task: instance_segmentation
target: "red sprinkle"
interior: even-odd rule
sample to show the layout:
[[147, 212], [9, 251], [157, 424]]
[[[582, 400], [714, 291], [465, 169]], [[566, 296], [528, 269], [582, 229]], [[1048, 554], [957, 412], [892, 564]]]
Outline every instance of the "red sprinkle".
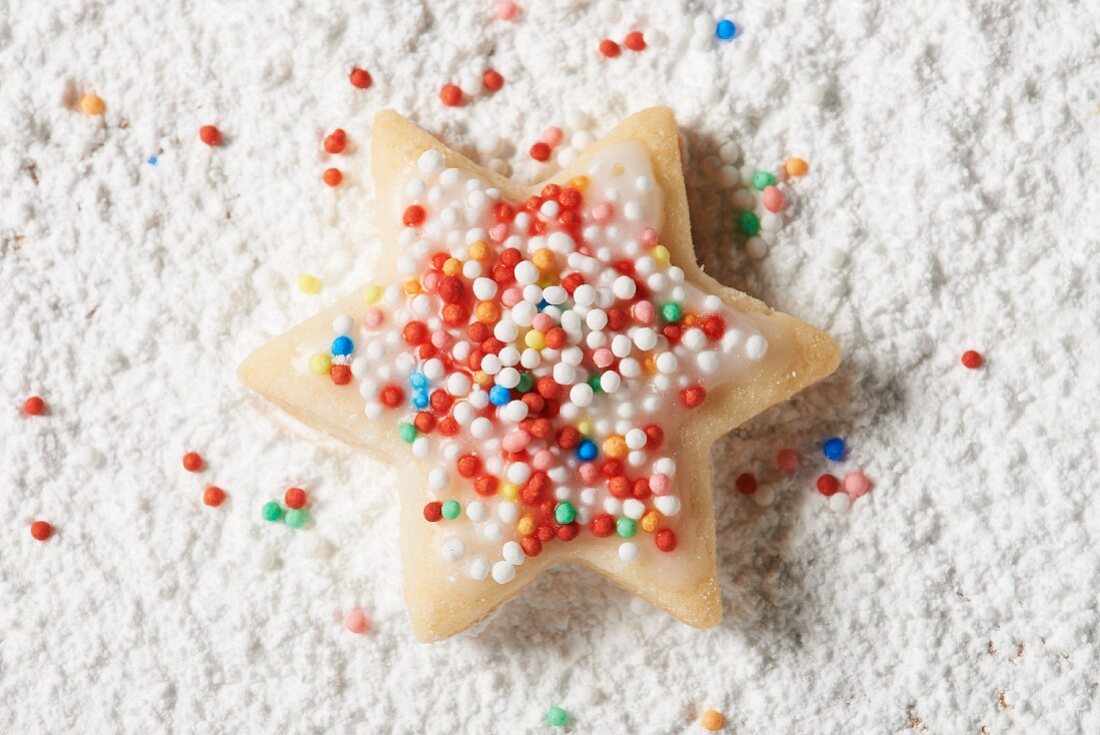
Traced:
[[26, 414], [32, 416], [38, 416], [43, 415], [46, 409], [46, 405], [43, 399], [37, 396], [31, 396], [25, 400], [22, 410]]
[[200, 140], [209, 146], [217, 146], [221, 144], [222, 139], [220, 131], [216, 126], [210, 125], [205, 125], [200, 127], [199, 134]]
[[324, 183], [331, 187], [336, 187], [342, 182], [343, 176], [340, 170], [335, 168], [329, 168], [324, 171], [323, 176]]
[[542, 547], [541, 541], [533, 535], [523, 537], [520, 541], [520, 545], [527, 556], [534, 557], [541, 553]]
[[219, 487], [211, 485], [206, 488], [203, 495], [203, 501], [207, 506], [216, 507], [220, 506], [226, 498], [226, 494], [224, 490]]
[[606, 57], [611, 58], [617, 57], [620, 55], [621, 51], [619, 44], [609, 39], [605, 39], [600, 42], [599, 47], [600, 53]]
[[197, 452], [188, 452], [183, 456], [182, 461], [183, 467], [190, 472], [198, 472], [203, 468], [204, 464], [203, 458]]
[[531, 146], [529, 153], [532, 158], [543, 163], [549, 159], [551, 153], [551, 149], [549, 145], [540, 141]]
[[298, 487], [291, 487], [285, 492], [284, 497], [285, 504], [292, 509], [300, 509], [306, 505], [308, 498], [306, 491]]
[[689, 408], [696, 408], [704, 402], [706, 395], [705, 389], [702, 386], [697, 385], [684, 388], [681, 392], [681, 399], [684, 405]]
[[834, 495], [837, 491], [840, 484], [838, 479], [834, 476], [830, 474], [823, 474], [817, 479], [816, 484], [817, 489], [824, 495], [828, 497]]
[[440, 98], [444, 105], [452, 107], [461, 105], [463, 96], [461, 89], [457, 85], [451, 84], [447, 84], [442, 87], [440, 94]]
[[352, 376], [349, 365], [340, 363], [330, 365], [330, 377], [334, 384], [339, 385], [347, 385], [351, 380]]
[[758, 485], [757, 480], [753, 474], [749, 473], [742, 473], [735, 479], [735, 486], [738, 492], [745, 495], [751, 494], [756, 490]]
[[329, 135], [324, 139], [324, 147], [325, 151], [331, 154], [338, 154], [343, 152], [346, 146], [346, 134], [343, 129], [337, 128]]
[[404, 225], [410, 227], [416, 227], [423, 223], [426, 217], [426, 213], [423, 207], [414, 204], [408, 207], [404, 212], [402, 220]]
[[396, 385], [391, 384], [384, 387], [381, 391], [379, 397], [381, 403], [389, 408], [395, 408], [401, 405], [404, 400], [404, 392], [402, 388]]
[[51, 524], [45, 521], [34, 521], [31, 525], [30, 531], [33, 538], [39, 541], [45, 541], [52, 536], [53, 530]]
[[647, 46], [643, 33], [639, 31], [634, 31], [629, 33], [628, 33], [624, 40], [623, 45], [628, 49], [634, 51], [643, 51]]
[[430, 522], [439, 522], [442, 518], [442, 502], [429, 502], [424, 506], [423, 513], [426, 520]]
[[666, 528], [657, 531], [655, 535], [655, 543], [659, 550], [663, 552], [672, 552], [677, 546], [677, 540], [675, 534], [672, 530]]
[[349, 75], [349, 82], [355, 87], [361, 89], [366, 89], [370, 87], [372, 83], [372, 78], [370, 74], [367, 70], [360, 68], [354, 68]]
[[504, 83], [504, 78], [499, 72], [490, 69], [484, 72], [482, 79], [482, 83], [484, 88], [491, 92], [495, 92], [501, 89]]
[[976, 369], [981, 367], [984, 362], [984, 358], [979, 352], [972, 350], [966, 350], [961, 357], [961, 361], [964, 366], [969, 369]]

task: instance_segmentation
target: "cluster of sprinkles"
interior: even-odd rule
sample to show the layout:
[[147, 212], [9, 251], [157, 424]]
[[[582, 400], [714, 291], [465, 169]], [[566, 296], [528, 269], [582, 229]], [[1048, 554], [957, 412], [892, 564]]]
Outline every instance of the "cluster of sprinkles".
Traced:
[[[801, 459], [797, 451], [788, 447], [779, 450], [775, 457], [775, 471], [768, 471], [765, 484], [760, 483], [756, 475], [748, 472], [741, 473], [735, 478], [734, 487], [740, 494], [751, 496], [761, 506], [771, 505], [775, 496], [774, 484], [785, 476], [793, 476], [798, 469]], [[842, 478], [827, 472], [818, 476], [813, 485], [826, 500], [830, 509], [837, 512], [846, 511], [852, 502], [868, 493], [871, 488], [870, 480], [861, 469], [846, 471]], [[847, 460], [847, 444], [841, 437], [830, 437], [821, 443], [821, 453], [827, 461], [838, 464]]]
[[304, 509], [308, 501], [308, 495], [304, 489], [297, 487], [291, 487], [284, 492], [284, 502], [286, 506], [286, 511], [277, 501], [270, 501], [261, 506], [261, 517], [265, 520], [272, 523], [282, 520], [289, 527], [293, 529], [302, 529], [308, 521], [308, 512]]
[[308, 359], [308, 370], [362, 396], [368, 418], [388, 417], [415, 457], [433, 461], [423, 521], [441, 526], [434, 538], [441, 558], [469, 578], [508, 584], [526, 558], [539, 555], [548, 543], [568, 543], [582, 534], [615, 539], [621, 561], [628, 564], [652, 552], [668, 553], [677, 549], [676, 518], [682, 506], [675, 487], [676, 464], [664, 446], [687, 412], [666, 410], [672, 399], [688, 411], [705, 403], [709, 391], [766, 354], [769, 345], [752, 320], [687, 284], [659, 237], [663, 199], [645, 149], [636, 143], [620, 143], [605, 150], [583, 174], [564, 184], [550, 184], [523, 202], [511, 203], [487, 183], [446, 166], [438, 150], [425, 151], [406, 176], [401, 207], [400, 284], [366, 287], [363, 317], [336, 316], [331, 343]]
[[466, 101], [482, 94], [494, 94], [502, 88], [505, 80], [501, 73], [491, 68], [486, 68], [480, 74], [473, 71], [468, 71], [460, 75], [459, 84], [447, 83], [440, 90], [440, 100], [446, 107], [460, 107]]
[[608, 58], [615, 58], [620, 56], [622, 51], [622, 46], [631, 51], [638, 52], [645, 50], [647, 45], [644, 35], [641, 31], [634, 30], [625, 36], [621, 45], [613, 40], [609, 39], [605, 39], [601, 40], [598, 47], [600, 54]]

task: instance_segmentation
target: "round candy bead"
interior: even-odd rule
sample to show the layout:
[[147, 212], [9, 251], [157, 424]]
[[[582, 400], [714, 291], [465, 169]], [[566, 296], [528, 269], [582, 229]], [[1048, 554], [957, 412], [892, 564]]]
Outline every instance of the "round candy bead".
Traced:
[[617, 519], [616, 524], [616, 532], [620, 537], [627, 538], [631, 538], [635, 536], [637, 531], [637, 524], [635, 520], [628, 518], [624, 516]]
[[716, 37], [720, 40], [725, 41], [731, 40], [736, 35], [736, 25], [730, 20], [723, 18], [716, 24], [715, 33]]
[[105, 110], [105, 102], [97, 95], [93, 93], [89, 93], [82, 96], [79, 102], [81, 110], [84, 114], [91, 116], [100, 116], [104, 114]]
[[719, 730], [723, 727], [725, 722], [724, 717], [721, 713], [713, 710], [709, 710], [704, 712], [700, 719], [700, 724], [705, 730], [714, 732]]
[[202, 456], [195, 452], [188, 452], [183, 456], [182, 463], [186, 471], [193, 472], [197, 472], [201, 470], [204, 464]]
[[331, 351], [333, 355], [344, 356], [351, 354], [354, 349], [354, 344], [352, 339], [346, 336], [340, 336], [332, 341]]
[[325, 184], [331, 187], [336, 187], [342, 182], [343, 176], [342, 172], [336, 168], [328, 168], [323, 173], [323, 180]]
[[788, 474], [792, 473], [798, 468], [799, 458], [796, 452], [793, 449], [785, 448], [778, 451], [776, 457], [776, 464], [779, 469]]
[[416, 440], [418, 436], [418, 431], [415, 425], [407, 422], [403, 422], [399, 424], [399, 434], [401, 439], [405, 442], [410, 444]]
[[549, 709], [546, 715], [546, 720], [549, 725], [556, 727], [564, 727], [568, 722], [568, 714], [561, 706], [554, 706]]
[[785, 170], [789, 176], [798, 177], [805, 175], [809, 169], [808, 163], [803, 159], [796, 157], [792, 157], [787, 160], [784, 165]]
[[609, 39], [605, 39], [599, 42], [599, 51], [604, 57], [613, 58], [619, 56], [621, 52], [619, 44]]
[[763, 191], [762, 199], [764, 207], [769, 211], [775, 213], [782, 211], [785, 205], [785, 196], [779, 188], [773, 185], [769, 185]]
[[489, 392], [489, 397], [490, 403], [495, 406], [503, 406], [508, 404], [511, 399], [511, 393], [509, 389], [499, 385], [494, 385]]
[[758, 191], [764, 191], [768, 186], [773, 186], [776, 182], [775, 176], [769, 172], [759, 170], [754, 173], [752, 180], [752, 186]]
[[498, 72], [492, 69], [485, 71], [482, 77], [482, 84], [484, 88], [490, 92], [495, 92], [500, 90], [504, 83], [504, 77]]
[[981, 367], [984, 361], [983, 357], [979, 352], [972, 350], [966, 350], [961, 357], [961, 361], [964, 366], [969, 369], [976, 369]]
[[835, 461], [840, 461], [844, 458], [846, 447], [844, 440], [839, 437], [832, 437], [824, 442], [822, 449], [824, 456], [830, 460]]
[[222, 141], [222, 137], [218, 127], [211, 125], [205, 125], [200, 127], [199, 134], [200, 140], [207, 145], [212, 147], [220, 145]]
[[870, 488], [870, 481], [863, 472], [857, 470], [846, 474], [843, 479], [844, 490], [852, 499], [866, 495]]
[[824, 474], [819, 477], [816, 482], [816, 486], [819, 492], [827, 497], [834, 495], [839, 488], [839, 481], [835, 476], [828, 474]]
[[515, 3], [511, 0], [499, 0], [496, 6], [496, 14], [498, 19], [509, 21], [514, 19], [517, 15], [518, 9]]
[[366, 89], [370, 87], [372, 83], [372, 78], [370, 74], [367, 70], [360, 68], [354, 68], [349, 75], [349, 80], [352, 85], [359, 89]]
[[52, 536], [53, 530], [52, 526], [49, 522], [38, 520], [40, 521], [34, 521], [31, 525], [30, 531], [33, 538], [39, 541], [46, 541]]
[[447, 84], [442, 87], [440, 94], [440, 98], [444, 105], [452, 107], [461, 105], [463, 94], [461, 88], [454, 84]]
[[298, 487], [291, 487], [284, 493], [284, 501], [287, 506], [292, 509], [301, 509], [306, 505], [308, 498], [306, 491]]
[[592, 461], [597, 455], [598, 451], [595, 442], [589, 439], [583, 439], [578, 445], [576, 451], [577, 457], [583, 461]]
[[573, 522], [576, 518], [576, 509], [568, 502], [560, 502], [555, 509], [555, 518], [559, 524], [565, 525]]
[[457, 501], [452, 499], [444, 502], [441, 508], [441, 513], [444, 518], [448, 520], [454, 520], [461, 514], [461, 504]]
[[40, 416], [46, 411], [46, 405], [43, 399], [37, 396], [31, 396], [24, 401], [23, 408], [23, 412], [30, 416]]
[[226, 497], [225, 491], [219, 487], [211, 485], [204, 490], [203, 500], [204, 504], [208, 506], [215, 507], [220, 506], [224, 501]]
[[747, 236], [754, 236], [760, 229], [760, 221], [758, 216], [754, 212], [748, 211], [740, 213], [738, 220], [741, 232]]
[[355, 634], [360, 635], [366, 633], [370, 628], [369, 622], [362, 610], [358, 608], [354, 608], [348, 611], [344, 619], [344, 624], [347, 630]]
[[643, 51], [647, 46], [643, 33], [640, 31], [632, 31], [625, 36], [623, 44], [627, 49], [634, 51]]
[[270, 522], [278, 521], [282, 515], [282, 509], [279, 504], [273, 501], [266, 502], [261, 509], [261, 514], [264, 519]]
[[291, 509], [286, 512], [284, 520], [287, 526], [291, 528], [298, 529], [304, 527], [308, 519], [308, 515], [306, 511], [299, 509]]
[[672, 323], [677, 323], [682, 319], [683, 313], [682, 305], [676, 302], [668, 302], [661, 305], [660, 310], [661, 317], [665, 322]]
[[742, 473], [735, 479], [735, 486], [738, 492], [745, 495], [751, 494], [756, 490], [758, 485], [756, 477], [750, 473]]

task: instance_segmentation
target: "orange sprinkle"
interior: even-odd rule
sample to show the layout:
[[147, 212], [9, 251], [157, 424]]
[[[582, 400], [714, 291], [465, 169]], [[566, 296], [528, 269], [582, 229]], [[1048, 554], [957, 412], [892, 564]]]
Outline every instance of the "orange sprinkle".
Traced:
[[470, 245], [467, 252], [469, 257], [474, 260], [483, 260], [487, 258], [489, 254], [489, 250], [487, 245], [483, 240], [478, 240]]
[[786, 172], [791, 176], [798, 177], [805, 175], [809, 170], [808, 163], [803, 159], [796, 157], [791, 157], [784, 164]]
[[442, 270], [445, 275], [450, 276], [457, 276], [461, 274], [462, 270], [462, 262], [455, 258], [449, 258], [444, 263]]
[[650, 510], [645, 513], [641, 519], [640, 524], [643, 530], [650, 533], [655, 531], [660, 521], [661, 516], [659, 512], [655, 510]]
[[329, 168], [324, 171], [323, 176], [324, 183], [325, 183], [331, 187], [336, 187], [342, 182], [343, 176], [339, 169], [333, 168]]
[[629, 450], [624, 438], [619, 435], [610, 435], [604, 441], [602, 445], [602, 449], [605, 454], [613, 459], [621, 460], [627, 455]]
[[529, 535], [535, 531], [535, 521], [533, 517], [529, 515], [525, 515], [517, 521], [516, 530], [522, 536]]
[[407, 295], [416, 295], [421, 293], [421, 286], [418, 280], [412, 279], [413, 280], [406, 281], [403, 287], [404, 293]]
[[589, 184], [589, 180], [587, 176], [579, 175], [569, 180], [569, 187], [580, 190], [584, 190]]
[[703, 713], [700, 719], [700, 723], [704, 729], [712, 732], [719, 730], [723, 727], [725, 722], [724, 717], [721, 713], [713, 710], [709, 710]]
[[501, 311], [499, 306], [492, 302], [480, 302], [475, 309], [475, 318], [480, 322], [489, 324], [498, 321], [501, 315]]
[[532, 256], [532, 261], [540, 270], [545, 271], [554, 268], [556, 264], [554, 252], [547, 248], [538, 248]]

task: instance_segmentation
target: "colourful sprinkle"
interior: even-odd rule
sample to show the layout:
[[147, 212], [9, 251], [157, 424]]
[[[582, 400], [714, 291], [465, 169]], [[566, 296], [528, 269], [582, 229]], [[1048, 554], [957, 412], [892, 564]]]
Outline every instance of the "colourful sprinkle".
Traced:
[[847, 473], [844, 477], [843, 484], [845, 492], [853, 499], [861, 497], [869, 492], [870, 486], [870, 481], [863, 472], [858, 470]]
[[809, 165], [803, 158], [793, 157], [786, 160], [784, 166], [785, 170], [789, 176], [796, 177], [800, 177], [806, 175], [809, 170]]
[[31, 525], [30, 531], [33, 538], [39, 541], [46, 541], [52, 536], [53, 528], [51, 524], [45, 521], [38, 520], [40, 521], [34, 521]]
[[38, 396], [31, 396], [26, 399], [23, 405], [22, 409], [25, 414], [31, 416], [39, 416], [44, 414], [46, 410], [46, 405], [43, 399]]
[[984, 363], [984, 358], [979, 352], [972, 350], [966, 350], [961, 357], [961, 362], [967, 369], [979, 369]]
[[308, 520], [308, 514], [305, 510], [297, 509], [291, 509], [286, 512], [284, 520], [287, 526], [295, 529], [299, 529], [305, 526]]
[[442, 517], [448, 520], [454, 520], [461, 514], [461, 506], [458, 501], [451, 499], [443, 503], [441, 509]]
[[832, 437], [824, 442], [822, 449], [824, 456], [830, 460], [835, 461], [840, 461], [845, 457], [846, 447], [844, 440], [839, 437]]
[[287, 489], [284, 495], [284, 501], [287, 506], [292, 509], [300, 509], [304, 507], [308, 500], [308, 495], [304, 489], [297, 487], [292, 487]]
[[94, 93], [89, 93], [82, 96], [79, 102], [80, 108], [83, 113], [90, 116], [102, 116], [105, 112], [105, 104], [104, 100]]
[[367, 70], [360, 68], [354, 68], [349, 75], [349, 80], [352, 85], [359, 89], [366, 89], [370, 87], [372, 83], [372, 78], [370, 74]]
[[716, 25], [715, 35], [719, 40], [726, 41], [733, 39], [737, 31], [736, 25], [731, 20], [725, 19], [721, 19]]
[[463, 96], [461, 88], [454, 84], [445, 84], [440, 91], [440, 98], [443, 104], [450, 107], [455, 107], [461, 105]]
[[197, 452], [188, 452], [183, 456], [182, 461], [183, 467], [190, 472], [198, 472], [203, 468], [204, 464], [203, 458]]
[[720, 730], [724, 726], [725, 722], [724, 716], [720, 713], [714, 710], [709, 710], [704, 712], [700, 719], [700, 724], [704, 729], [712, 732]]
[[212, 147], [219, 146], [222, 141], [222, 135], [217, 127], [212, 125], [205, 125], [199, 128], [199, 136], [201, 141], [207, 145]]
[[748, 473], [741, 473], [735, 480], [735, 486], [738, 492], [744, 495], [750, 495], [757, 489], [758, 483], [755, 475]]
[[316, 277], [310, 274], [301, 274], [298, 279], [298, 288], [303, 294], [314, 295], [321, 291], [321, 281]]
[[834, 476], [830, 474], [823, 474], [816, 480], [816, 487], [821, 494], [827, 497], [834, 495], [839, 488], [839, 480]]
[[568, 714], [565, 709], [559, 706], [554, 706], [549, 709], [546, 715], [546, 720], [549, 725], [556, 727], [564, 727], [568, 722]]
[[353, 608], [346, 613], [344, 620], [344, 624], [346, 629], [354, 634], [361, 635], [367, 632], [370, 627], [369, 621], [363, 611], [358, 608]]
[[282, 516], [283, 511], [279, 504], [273, 501], [269, 501], [262, 506], [261, 510], [261, 514], [264, 519], [270, 522], [278, 521]]
[[788, 474], [790, 474], [796, 471], [799, 463], [799, 456], [793, 449], [787, 448], [783, 448], [776, 454], [776, 464], [779, 469]]
[[226, 494], [224, 490], [219, 487], [211, 485], [206, 488], [203, 495], [203, 503], [208, 506], [213, 507], [217, 507], [221, 505], [226, 498]]

